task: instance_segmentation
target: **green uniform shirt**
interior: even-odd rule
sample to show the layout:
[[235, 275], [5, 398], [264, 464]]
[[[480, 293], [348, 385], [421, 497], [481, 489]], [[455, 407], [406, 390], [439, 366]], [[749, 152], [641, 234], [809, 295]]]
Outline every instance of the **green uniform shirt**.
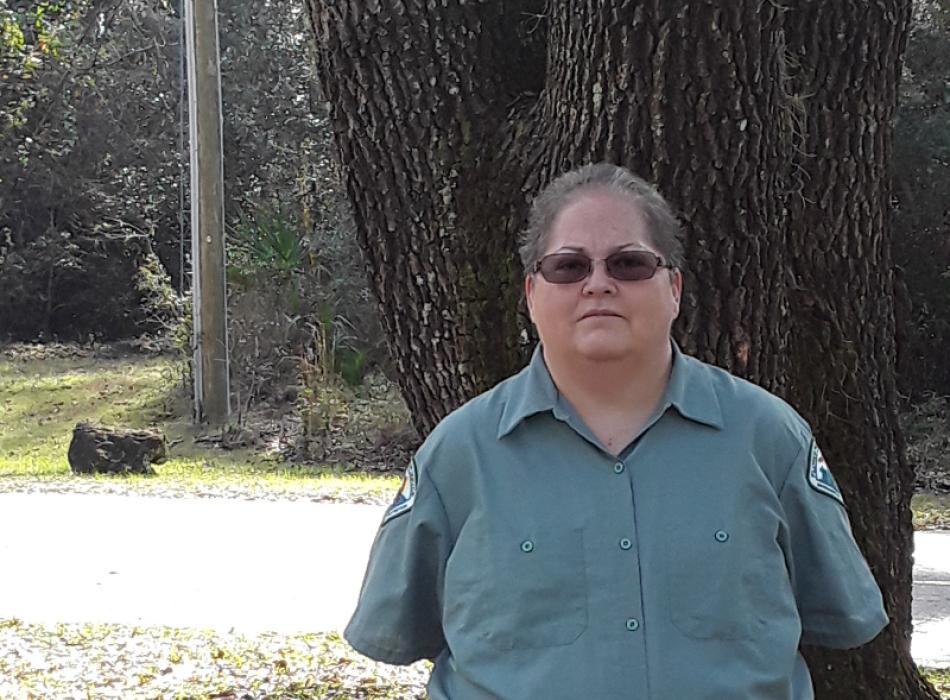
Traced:
[[426, 657], [436, 660], [428, 690], [433, 700], [568, 698], [690, 700], [709, 698], [801, 699], [814, 697], [808, 671], [797, 649], [800, 643], [846, 648], [868, 642], [888, 623], [879, 590], [854, 541], [840, 495], [804, 420], [782, 400], [754, 385], [675, 351], [671, 379], [656, 413], [618, 459], [607, 452], [554, 387], [538, 347], [528, 367], [445, 418], [429, 436], [409, 466], [404, 487], [386, 514], [374, 544], [357, 609], [344, 634], [354, 648], [372, 658], [401, 665]]

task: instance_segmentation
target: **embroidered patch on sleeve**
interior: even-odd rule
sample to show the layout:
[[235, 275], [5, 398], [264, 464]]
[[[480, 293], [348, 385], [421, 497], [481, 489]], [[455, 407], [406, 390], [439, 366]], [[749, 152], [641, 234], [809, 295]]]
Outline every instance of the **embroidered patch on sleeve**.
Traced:
[[843, 496], [817, 444], [813, 440], [808, 470], [808, 480], [810, 485], [818, 492], [833, 498], [844, 506]]
[[399, 491], [394, 500], [385, 513], [383, 520], [383, 524], [404, 513], [408, 512], [412, 507], [416, 495], [418, 474], [415, 459], [412, 459], [405, 472]]

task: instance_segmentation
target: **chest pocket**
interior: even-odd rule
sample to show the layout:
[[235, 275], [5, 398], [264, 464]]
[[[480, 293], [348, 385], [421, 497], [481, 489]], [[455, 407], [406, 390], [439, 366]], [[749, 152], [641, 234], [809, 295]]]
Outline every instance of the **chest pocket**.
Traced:
[[543, 527], [528, 527], [522, 531], [492, 527], [480, 548], [481, 584], [473, 599], [474, 605], [482, 611], [477, 616], [478, 635], [498, 650], [541, 648], [569, 645], [579, 638], [588, 626], [587, 571], [583, 528], [547, 525]]
[[762, 578], [764, 561], [752, 554], [750, 546], [743, 547], [741, 534], [733, 534], [727, 529], [715, 529], [710, 527], [681, 535], [672, 542], [674, 555], [667, 559], [669, 607], [672, 622], [682, 633], [691, 638], [734, 640], [755, 638], [765, 631], [767, 625], [762, 612], [769, 607], [762, 598], [770, 595], [766, 588], [768, 582]]

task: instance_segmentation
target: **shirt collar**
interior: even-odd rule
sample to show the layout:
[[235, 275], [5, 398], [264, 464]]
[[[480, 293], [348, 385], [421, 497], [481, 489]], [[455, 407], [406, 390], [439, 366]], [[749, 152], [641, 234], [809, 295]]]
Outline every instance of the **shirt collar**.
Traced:
[[[704, 366], [701, 362], [683, 354], [676, 343], [672, 341], [673, 357], [671, 376], [661, 402], [662, 410], [671, 405], [685, 418], [719, 429], [723, 428], [722, 415], [718, 397]], [[499, 423], [497, 437], [501, 439], [512, 431], [523, 420], [538, 413], [555, 410], [558, 400], [558, 391], [544, 362], [541, 343], [535, 348], [528, 366], [512, 378], [509, 390], [509, 398], [504, 407]]]
[[719, 429], [724, 427], [719, 399], [710, 376], [708, 367], [696, 359], [683, 354], [674, 340], [672, 344], [673, 354], [673, 362], [670, 380], [667, 386], [661, 405], [671, 405], [685, 418]]
[[500, 421], [497, 435], [499, 439], [511, 432], [521, 421], [535, 414], [554, 409], [557, 403], [558, 393], [543, 358], [542, 345], [538, 343], [527, 366], [523, 370], [513, 377], [509, 392], [509, 398], [504, 407]]

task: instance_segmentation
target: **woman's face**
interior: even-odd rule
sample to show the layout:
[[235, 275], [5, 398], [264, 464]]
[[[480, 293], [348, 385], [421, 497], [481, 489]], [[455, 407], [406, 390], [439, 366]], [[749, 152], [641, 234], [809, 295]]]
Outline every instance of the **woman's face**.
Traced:
[[539, 273], [530, 273], [525, 280], [528, 309], [546, 350], [564, 356], [597, 361], [605, 361], [646, 357], [667, 351], [672, 323], [678, 315], [682, 281], [679, 271], [659, 267], [651, 279], [636, 281], [623, 281], [610, 278], [602, 260], [612, 253], [622, 250], [645, 250], [659, 255], [652, 242], [639, 206], [629, 196], [603, 189], [592, 189], [574, 196], [555, 218], [549, 233], [545, 255], [563, 252], [579, 252], [597, 261], [590, 276], [576, 283], [552, 284]]

